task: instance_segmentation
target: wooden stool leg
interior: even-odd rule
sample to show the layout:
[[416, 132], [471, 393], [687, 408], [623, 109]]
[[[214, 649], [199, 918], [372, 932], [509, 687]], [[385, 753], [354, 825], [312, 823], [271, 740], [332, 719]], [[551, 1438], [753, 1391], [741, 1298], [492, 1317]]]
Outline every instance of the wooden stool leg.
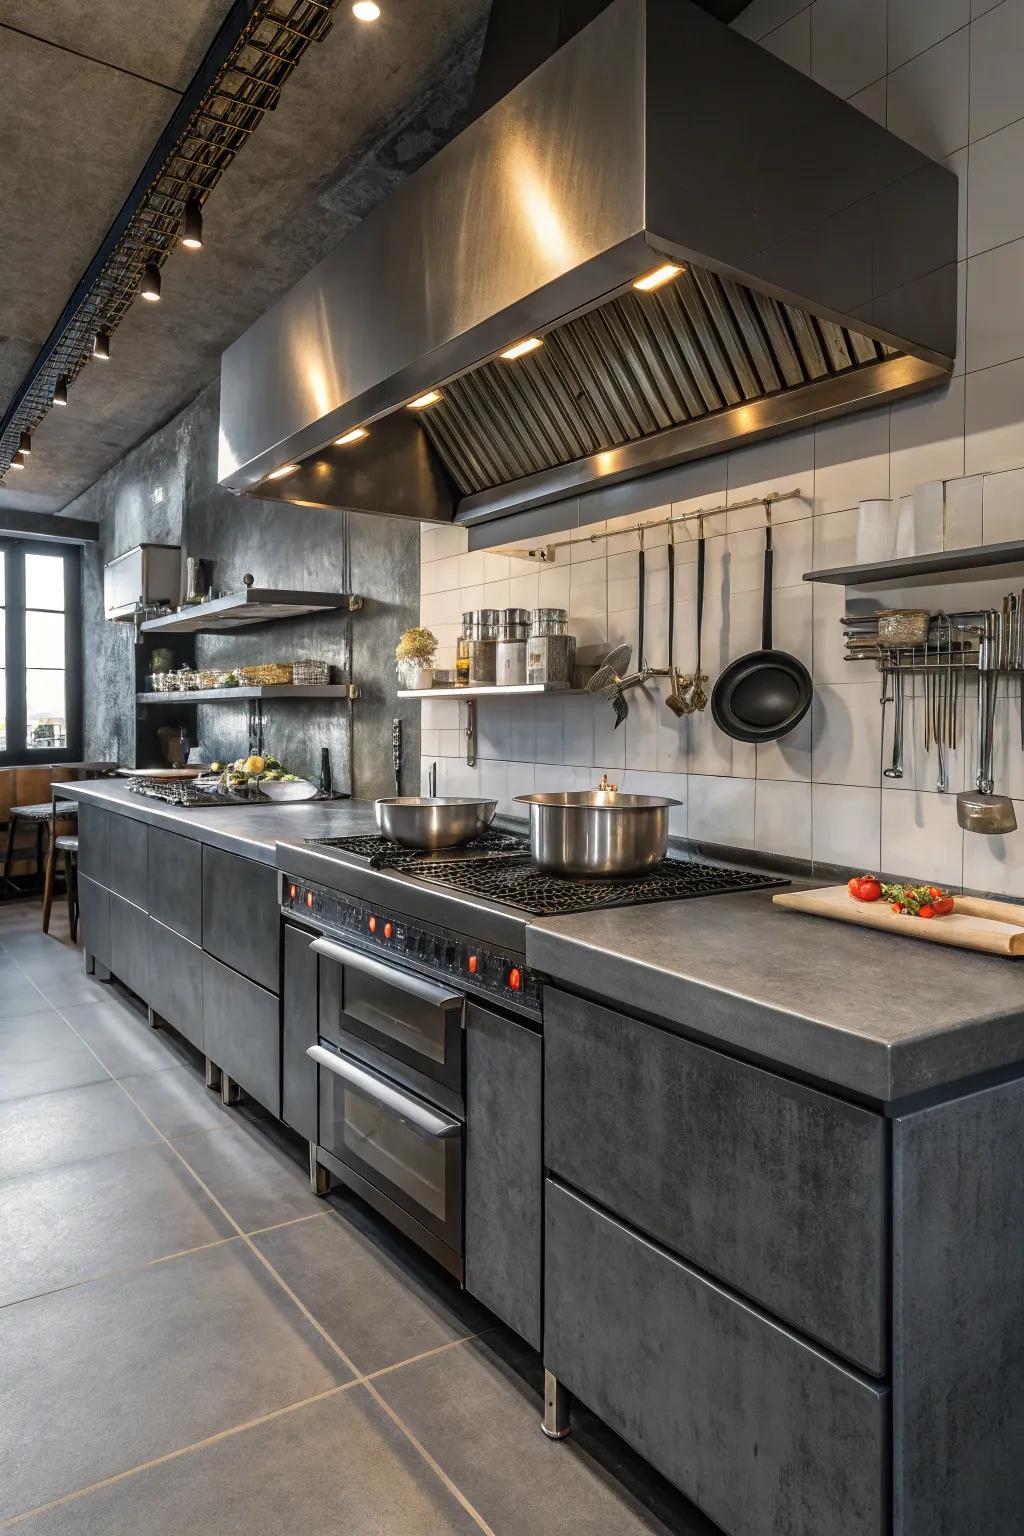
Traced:
[[70, 936], [72, 944], [77, 942], [78, 916], [78, 901], [77, 872], [75, 855], [70, 849], [64, 852], [64, 863], [66, 892], [68, 907]]
[[17, 830], [17, 822], [12, 815], [8, 825], [8, 832], [2, 874], [0, 882], [4, 887], [8, 886], [14, 891], [13, 883], [9, 873], [11, 864], [13, 860], [13, 853]]
[[44, 933], [48, 933], [52, 907], [56, 863], [57, 855], [55, 834], [51, 828], [45, 868], [43, 903], [42, 928]]
[[36, 860], [35, 887], [37, 891], [44, 880], [43, 843], [44, 837], [47, 831], [47, 824], [42, 822], [37, 825], [36, 836]]

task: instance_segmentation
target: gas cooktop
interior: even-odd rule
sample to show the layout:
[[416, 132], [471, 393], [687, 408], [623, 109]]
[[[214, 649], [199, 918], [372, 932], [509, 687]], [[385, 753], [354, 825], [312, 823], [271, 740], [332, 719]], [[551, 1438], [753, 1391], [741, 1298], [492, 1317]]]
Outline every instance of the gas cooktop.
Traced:
[[389, 869], [490, 902], [518, 909], [536, 918], [593, 910], [725, 894], [787, 884], [778, 877], [671, 856], [641, 876], [600, 879], [573, 879], [545, 874], [531, 860], [527, 836], [493, 829], [461, 849], [432, 852], [405, 849], [377, 835], [317, 840], [318, 846], [335, 848], [354, 862], [372, 869]]

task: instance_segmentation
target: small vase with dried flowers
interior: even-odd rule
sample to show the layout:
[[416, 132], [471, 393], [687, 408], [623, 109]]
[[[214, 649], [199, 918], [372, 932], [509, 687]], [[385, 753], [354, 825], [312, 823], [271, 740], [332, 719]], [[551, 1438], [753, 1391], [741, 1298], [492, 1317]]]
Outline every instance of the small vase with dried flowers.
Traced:
[[415, 627], [408, 630], [402, 635], [395, 652], [399, 680], [401, 685], [409, 689], [419, 691], [432, 688], [433, 669], [438, 643], [432, 632], [422, 627]]

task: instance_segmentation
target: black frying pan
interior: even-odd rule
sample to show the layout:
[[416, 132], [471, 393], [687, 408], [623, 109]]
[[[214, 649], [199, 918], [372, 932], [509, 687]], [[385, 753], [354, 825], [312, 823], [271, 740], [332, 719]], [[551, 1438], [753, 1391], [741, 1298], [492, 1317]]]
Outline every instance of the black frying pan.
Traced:
[[812, 701], [813, 685], [806, 667], [796, 657], [772, 647], [772, 596], [773, 562], [771, 522], [766, 525], [763, 590], [762, 649], [745, 655], [731, 662], [719, 676], [715, 684], [711, 701], [712, 716], [719, 729], [733, 739], [750, 743], [772, 741], [792, 731], [806, 715]]

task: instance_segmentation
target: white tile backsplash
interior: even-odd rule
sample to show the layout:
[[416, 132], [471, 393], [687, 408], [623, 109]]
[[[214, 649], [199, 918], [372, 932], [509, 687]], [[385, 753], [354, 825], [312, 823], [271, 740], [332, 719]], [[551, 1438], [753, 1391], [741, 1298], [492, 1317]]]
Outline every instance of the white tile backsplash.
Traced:
[[[685, 802], [671, 814], [672, 832], [717, 843], [863, 868], [887, 868], [1024, 897], [1024, 765], [1016, 696], [997, 701], [996, 786], [1015, 797], [1023, 829], [1005, 840], [960, 835], [953, 790], [974, 781], [974, 697], [962, 701], [959, 750], [946, 755], [950, 794], [937, 794], [937, 752], [923, 750], [923, 694], [908, 692], [904, 779], [883, 781], [880, 768], [891, 751], [892, 709], [882, 736], [879, 676], [872, 663], [846, 663], [840, 621], [848, 598], [841, 587], [804, 583], [805, 570], [856, 562], [859, 502], [907, 498], [924, 548], [954, 547], [1024, 538], [1024, 0], [751, 0], [735, 27], [949, 166], [960, 180], [958, 357], [953, 381], [937, 391], [695, 462], [675, 476], [676, 502], [643, 513], [649, 521], [728, 503], [728, 511], [708, 517], [704, 664], [713, 679], [729, 659], [759, 645], [764, 512], [755, 498], [798, 487], [801, 497], [775, 505], [775, 643], [810, 666], [816, 688], [812, 711], [790, 736], [756, 749], [723, 736], [708, 712], [677, 721], [664, 706], [665, 681], [629, 693], [630, 717], [618, 730], [607, 698], [508, 699], [480, 705], [479, 766], [465, 769], [463, 720], [457, 701], [427, 701], [422, 710], [424, 763], [438, 760], [441, 791], [495, 793], [504, 812], [514, 809], [514, 794], [597, 783], [604, 771], [624, 788], [662, 793]], [[422, 615], [441, 641], [441, 663], [451, 665], [461, 612], [467, 606], [567, 606], [581, 645], [595, 655], [622, 639], [637, 648], [637, 541], [634, 514], [611, 525], [612, 539], [591, 540], [606, 524], [576, 530], [551, 564], [539, 567], [489, 551], [469, 551], [466, 529], [432, 525], [421, 530]], [[695, 664], [696, 522], [676, 530], [676, 662], [686, 670]], [[660, 666], [667, 658], [667, 531], [647, 532], [647, 659]], [[967, 589], [887, 592], [886, 602], [956, 602]]]

